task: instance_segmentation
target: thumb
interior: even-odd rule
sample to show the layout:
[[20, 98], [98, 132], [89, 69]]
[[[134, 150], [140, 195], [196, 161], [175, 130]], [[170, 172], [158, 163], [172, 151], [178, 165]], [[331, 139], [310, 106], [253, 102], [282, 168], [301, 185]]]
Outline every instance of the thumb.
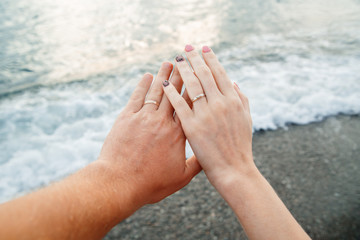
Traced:
[[194, 154], [193, 156], [187, 159], [186, 162], [186, 166], [185, 173], [186, 177], [189, 181], [195, 176], [202, 170], [202, 168], [197, 159]]

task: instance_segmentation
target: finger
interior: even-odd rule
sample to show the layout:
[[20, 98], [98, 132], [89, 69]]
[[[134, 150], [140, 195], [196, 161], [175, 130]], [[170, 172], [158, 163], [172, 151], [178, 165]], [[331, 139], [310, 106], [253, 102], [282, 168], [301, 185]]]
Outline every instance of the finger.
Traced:
[[153, 78], [152, 74], [148, 73], [147, 73], [143, 75], [142, 79], [138, 84], [131, 96], [125, 108], [126, 111], [137, 112], [142, 108], [145, 98], [146, 95], [151, 85]]
[[164, 81], [163, 84], [164, 91], [166, 95], [176, 112], [179, 117], [180, 121], [183, 122], [194, 114], [192, 111], [189, 107], [185, 100], [179, 93], [171, 82], [167, 81]]
[[[192, 99], [200, 94], [203, 94], [204, 92], [200, 83], [199, 79], [195, 76], [187, 62], [185, 60], [183, 56], [180, 55], [176, 57], [176, 66], [178, 69], [182, 79], [184, 83], [190, 98], [191, 99]], [[200, 106], [205, 104], [206, 103], [206, 99], [207, 98], [203, 97], [197, 101], [195, 105]]]
[[[186, 88], [184, 92], [182, 95], [182, 96], [187, 103], [190, 108], [191, 110], [192, 108], [192, 102], [189, 97], [187, 93], [187, 92]], [[179, 123], [180, 121], [175, 111], [175, 115], [174, 119], [176, 123]]]
[[218, 60], [216, 56], [212, 50], [209, 47], [205, 46], [202, 49], [202, 54], [205, 61], [205, 62], [210, 69], [213, 75], [220, 90], [224, 95], [233, 94], [234, 94], [234, 90], [231, 82], [227, 75], [225, 70]]
[[146, 111], [152, 111], [157, 110], [160, 104], [163, 94], [162, 82], [169, 79], [169, 77], [173, 68], [172, 64], [168, 62], [164, 62], [161, 66], [157, 75], [151, 86], [149, 91], [146, 97], [146, 101], [154, 101], [158, 104], [152, 104], [152, 103], [143, 105], [143, 109]]
[[[174, 68], [172, 76], [171, 76], [169, 81], [173, 84], [177, 91], [180, 93], [183, 85], [183, 81], [182, 80], [179, 72], [177, 68]], [[162, 98], [159, 109], [159, 111], [164, 111], [165, 113], [166, 114], [172, 117], [173, 115], [174, 109], [171, 104], [166, 95], [163, 95]]]
[[241, 100], [241, 102], [242, 102], [245, 109], [249, 114], [250, 112], [250, 110], [248, 98], [242, 93], [239, 87], [235, 81], [234, 84], [234, 88]]
[[200, 81], [203, 88], [208, 99], [212, 96], [219, 94], [220, 94], [220, 92], [215, 82], [215, 80], [209, 68], [205, 63], [204, 61], [198, 53], [191, 45], [186, 45], [185, 49], [186, 55], [196, 75]]
[[193, 105], [193, 103], [190, 98], [186, 89], [185, 90], [182, 96], [183, 96], [183, 97], [191, 109], [192, 109]]
[[193, 156], [187, 159], [186, 162], [186, 166], [185, 173], [186, 177], [189, 181], [195, 176], [202, 170], [202, 168], [197, 159], [194, 154]]

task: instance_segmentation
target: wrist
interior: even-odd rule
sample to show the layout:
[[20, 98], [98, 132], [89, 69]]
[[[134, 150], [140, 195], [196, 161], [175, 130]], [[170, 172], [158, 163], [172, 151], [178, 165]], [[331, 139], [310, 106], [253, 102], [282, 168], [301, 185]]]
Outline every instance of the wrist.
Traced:
[[215, 187], [220, 186], [225, 184], [233, 179], [242, 178], [240, 179], [250, 178], [256, 174], [258, 170], [253, 160], [252, 155], [247, 157], [236, 158], [228, 159], [224, 159], [218, 160], [221, 164], [214, 168], [208, 170], [204, 170], [209, 180]]
[[102, 203], [106, 203], [106, 210], [113, 217], [116, 223], [129, 216], [144, 205], [139, 199], [137, 195], [137, 190], [134, 183], [130, 179], [124, 171], [120, 171], [120, 168], [106, 161], [98, 160], [89, 165], [79, 172], [80, 175], [84, 175], [83, 179], [87, 179], [89, 187], [95, 196], [93, 198], [98, 198]]
[[205, 172], [208, 178], [211, 183], [224, 198], [231, 194], [233, 187], [240, 184], [245, 187], [246, 185], [256, 181], [260, 177], [262, 176], [256, 166], [254, 162], [251, 157], [251, 161], [242, 162], [242, 163], [235, 166], [229, 166], [225, 168], [221, 169], [217, 169], [209, 174]]
[[213, 185], [225, 201], [226, 201], [236, 214], [241, 222], [240, 214], [250, 205], [248, 203], [253, 201], [256, 196], [263, 177], [254, 164], [254, 167], [249, 167], [248, 171], [235, 171], [230, 172], [220, 180]]

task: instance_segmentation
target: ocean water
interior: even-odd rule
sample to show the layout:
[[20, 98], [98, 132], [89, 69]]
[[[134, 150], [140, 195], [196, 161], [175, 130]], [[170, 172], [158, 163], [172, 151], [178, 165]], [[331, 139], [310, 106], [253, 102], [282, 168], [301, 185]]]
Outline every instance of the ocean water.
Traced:
[[129, 96], [144, 72], [151, 72], [155, 74], [162, 61], [170, 60], [183, 51], [184, 45], [190, 43], [199, 49], [203, 45], [211, 45], [231, 77], [249, 97], [255, 130], [267, 130], [284, 127], [288, 124], [306, 124], [331, 115], [360, 113], [360, 0], [255, 0], [251, 1], [239, 0], [150, 1], [140, 0], [77, 0], [0, 0], [0, 203], [64, 177], [89, 163], [97, 158], [103, 141], [115, 118], [124, 106]]

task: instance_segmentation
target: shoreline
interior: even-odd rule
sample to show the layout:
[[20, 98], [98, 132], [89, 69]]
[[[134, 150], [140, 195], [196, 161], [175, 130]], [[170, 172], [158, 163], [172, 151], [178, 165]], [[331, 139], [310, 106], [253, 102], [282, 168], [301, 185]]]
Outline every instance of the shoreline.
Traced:
[[[282, 200], [312, 239], [360, 239], [360, 217], [356, 213], [360, 212], [360, 200], [358, 195], [360, 178], [358, 172], [360, 168], [360, 115], [348, 116], [340, 115], [327, 118], [320, 122], [311, 123], [306, 125], [290, 125], [285, 129], [279, 129], [271, 131], [258, 131], [254, 133], [253, 143], [254, 159], [261, 172], [271, 184]], [[245, 234], [232, 211], [221, 197], [209, 183], [203, 173], [199, 173], [188, 186], [157, 204], [145, 206], [113, 229], [104, 239], [247, 239]]]

